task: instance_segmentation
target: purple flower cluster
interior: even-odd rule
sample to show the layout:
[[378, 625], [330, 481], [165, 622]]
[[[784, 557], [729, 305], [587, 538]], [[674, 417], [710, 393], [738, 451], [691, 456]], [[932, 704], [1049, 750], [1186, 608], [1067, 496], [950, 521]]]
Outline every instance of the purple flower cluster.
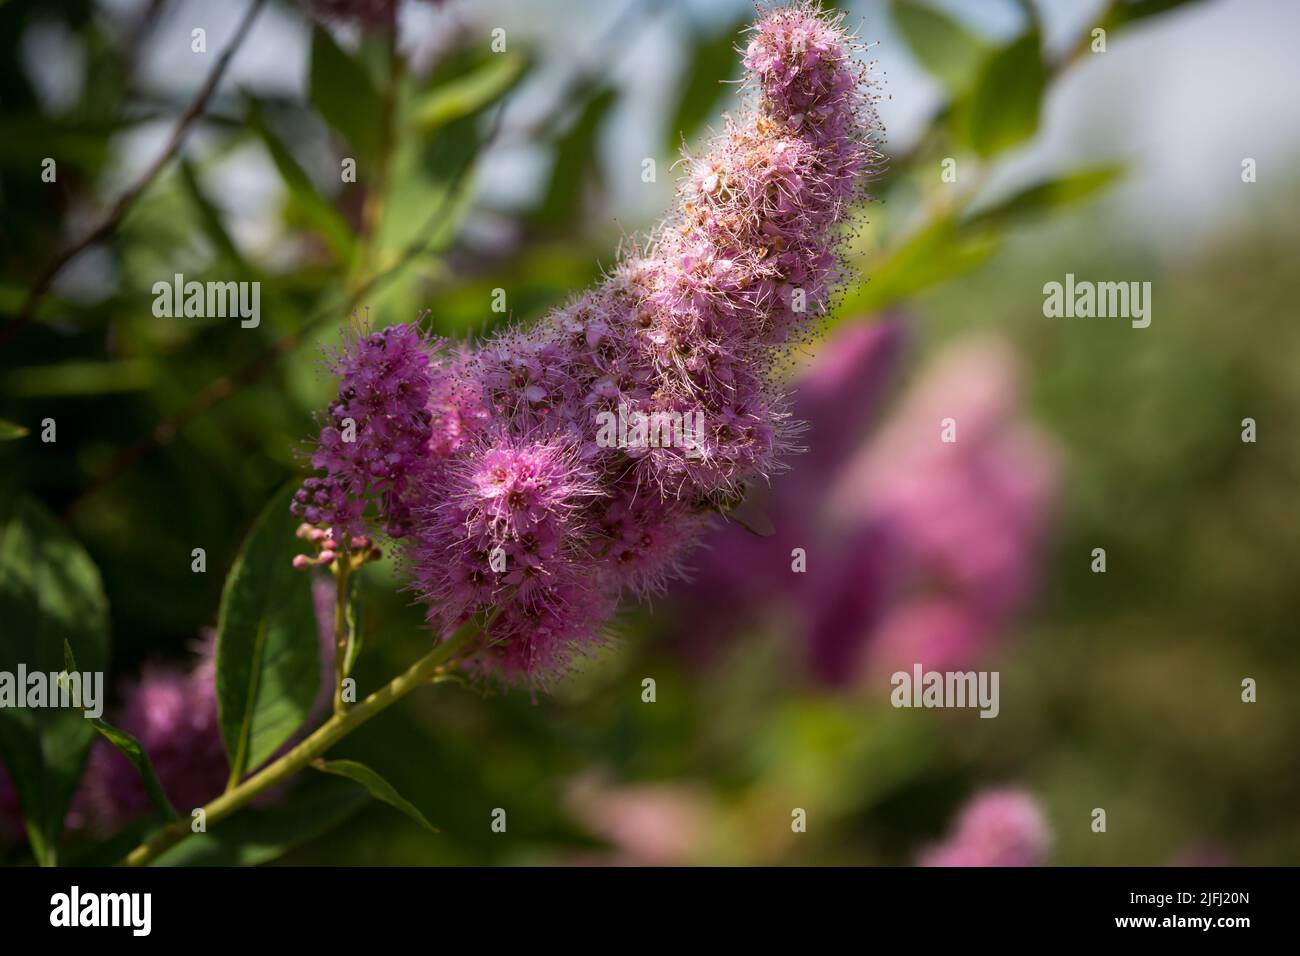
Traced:
[[985, 791], [973, 797], [960, 813], [953, 830], [943, 842], [925, 851], [918, 860], [918, 865], [933, 867], [1013, 867], [1040, 866], [1045, 862], [1051, 835], [1044, 815], [1036, 799], [1024, 790], [1005, 789]]
[[[595, 643], [622, 593], [651, 594], [674, 576], [711, 512], [736, 504], [751, 483], [776, 471], [794, 433], [779, 375], [793, 343], [810, 334], [836, 282], [841, 227], [876, 160], [874, 107], [865, 67], [835, 18], [802, 4], [766, 14], [756, 26], [745, 57], [752, 102], [689, 165], [675, 212], [599, 284], [527, 329], [505, 329], [474, 349], [435, 348], [403, 325], [350, 341], [339, 362], [342, 389], [312, 463], [326, 474], [301, 490], [294, 510], [308, 521], [357, 531], [368, 501], [391, 535], [406, 537], [405, 570], [437, 633], [446, 636], [474, 614], [496, 610], [475, 663], [503, 677], [541, 680], [564, 669], [574, 653]], [[692, 441], [622, 447], [598, 440], [602, 417], [622, 413], [669, 420], [689, 415], [702, 424]], [[357, 425], [351, 442], [340, 428], [345, 416]]]
[[353, 336], [331, 366], [341, 381], [338, 397], [329, 407], [327, 424], [322, 428], [311, 464], [327, 474], [322, 478], [308, 478], [296, 495], [290, 510], [310, 524], [325, 524], [341, 534], [360, 535], [365, 527], [362, 517], [368, 499], [380, 500], [385, 516], [385, 531], [396, 538], [404, 534], [409, 516], [403, 497], [409, 479], [420, 467], [432, 434], [432, 412], [426, 407], [433, 384], [431, 357], [424, 339], [415, 327], [401, 324], [380, 333]]
[[[1056, 455], [1048, 438], [1021, 417], [1017, 365], [1008, 347], [992, 341], [957, 343], [935, 358], [886, 422], [868, 439], [890, 371], [899, 363], [903, 333], [901, 319], [889, 316], [871, 325], [855, 325], [838, 334], [798, 386], [795, 413], [808, 421], [806, 461], [766, 500], [758, 502], [777, 528], [774, 536], [761, 540], [734, 526], [720, 533], [685, 600], [695, 631], [710, 644], [745, 623], [744, 608], [799, 635], [813, 676], [826, 683], [843, 684], [919, 662], [931, 669], [965, 668], [988, 649], [1029, 597], [1056, 482]], [[804, 556], [805, 568], [796, 572], [792, 560], [797, 548]], [[954, 441], [945, 441], [944, 420], [952, 419]]]

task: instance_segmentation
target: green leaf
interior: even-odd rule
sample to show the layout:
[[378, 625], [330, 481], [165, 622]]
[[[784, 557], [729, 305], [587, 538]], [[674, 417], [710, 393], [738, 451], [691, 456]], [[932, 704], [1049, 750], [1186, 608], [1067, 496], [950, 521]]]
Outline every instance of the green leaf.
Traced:
[[1203, 0], [1113, 0], [1098, 25], [1108, 31], [1151, 16], [1158, 15], [1183, 7], [1189, 7]]
[[351, 783], [340, 781], [324, 781], [319, 785], [308, 787], [296, 786], [290, 798], [282, 805], [267, 807], [249, 807], [216, 825], [208, 832], [194, 834], [160, 856], [153, 866], [255, 866], [270, 862], [294, 848], [334, 829], [367, 802], [367, 794]]
[[976, 69], [988, 54], [988, 46], [981, 38], [947, 15], [929, 6], [909, 0], [891, 0], [890, 13], [894, 25], [905, 40], [916, 60], [955, 96], [964, 93], [974, 78]]
[[204, 190], [193, 165], [188, 158], [182, 156], [178, 164], [178, 168], [182, 185], [194, 206], [204, 230], [219, 254], [242, 273], [249, 273], [249, 267], [226, 228], [219, 211]]
[[359, 62], [338, 46], [330, 34], [320, 24], [313, 27], [310, 76], [310, 102], [323, 118], [351, 147], [360, 166], [367, 170], [378, 159], [382, 134], [383, 103], [368, 72]]
[[274, 497], [262, 512], [239, 553], [225, 583], [219, 616], [216, 667], [216, 686], [222, 736], [229, 760], [233, 782], [261, 764], [294, 734], [308, 716], [320, 685], [320, 650], [309, 575], [292, 568], [291, 560], [298, 551], [294, 530], [298, 522], [288, 510], [294, 488], [288, 487]]
[[149, 110], [125, 119], [79, 121], [68, 118], [57, 119], [44, 114], [33, 115], [10, 113], [0, 118], [0, 141], [6, 145], [0, 153], [0, 168], [27, 171], [34, 167], [39, 170], [43, 158], [57, 157], [60, 179], [71, 168], [90, 169], [100, 165], [111, 151], [109, 145], [116, 135], [160, 118], [157, 111]]
[[99, 718], [92, 718], [91, 722], [95, 729], [127, 758], [139, 773], [147, 795], [156, 808], [168, 819], [177, 819], [179, 816], [170, 801], [154, 769], [151, 761], [140, 742], [131, 735], [111, 725]]
[[740, 39], [741, 32], [751, 19], [745, 15], [733, 20], [717, 33], [698, 37], [688, 55], [689, 68], [667, 131], [667, 149], [675, 152], [680, 146], [682, 139], [690, 139], [715, 112], [719, 102], [733, 89], [725, 82], [739, 76], [740, 64], [735, 49]]
[[962, 226], [983, 227], [994, 225], [1006, 225], [1017, 220], [1046, 214], [1082, 201], [1109, 186], [1123, 174], [1123, 166], [1108, 165], [1079, 170], [1031, 186], [984, 208], [978, 209], [962, 222]]
[[513, 88], [523, 76], [529, 64], [527, 57], [514, 52], [492, 55], [465, 74], [442, 83], [422, 96], [414, 106], [412, 116], [414, 124], [421, 134], [427, 135], [457, 119], [478, 113], [498, 100]]
[[151, 360], [140, 358], [101, 362], [85, 360], [72, 360], [48, 365], [14, 368], [0, 379], [7, 391], [14, 396], [29, 397], [55, 397], [96, 395], [119, 392], [143, 391], [152, 387], [158, 378], [158, 368]]
[[373, 770], [355, 761], [343, 760], [326, 761], [318, 758], [311, 765], [316, 769], [326, 773], [342, 776], [361, 784], [374, 797], [394, 807], [431, 832], [438, 832], [417, 808], [399, 794], [386, 780]]
[[5, 419], [0, 419], [0, 441], [6, 441], [20, 439], [27, 436], [30, 430], [23, 426]]
[[[65, 643], [72, 648], [90, 673], [103, 674], [108, 644], [108, 610], [98, 570], [79, 543], [36, 500], [25, 497], [18, 501], [0, 547], [0, 671], [15, 674], [21, 663], [29, 673], [57, 674], [65, 669]], [[95, 731], [79, 709], [51, 707], [27, 708], [6, 707], [0, 710], [0, 756], [8, 769], [24, 811], [29, 839], [35, 858], [43, 864], [55, 864], [64, 818]]]
[[[131, 735], [109, 724], [100, 718], [87, 718], [99, 733], [128, 758], [140, 774], [148, 797], [167, 819], [174, 819], [178, 817], [157, 776], [150, 760], [139, 741]], [[61, 685], [67, 674], [79, 672], [71, 644], [64, 640], [64, 673], [58, 678]]]
[[405, 138], [395, 154], [383, 219], [378, 228], [377, 245], [384, 255], [383, 266], [405, 254], [411, 244], [420, 243], [426, 253], [433, 254], [445, 248], [457, 235], [462, 214], [467, 204], [469, 175], [463, 175], [474, 162], [483, 142], [474, 116], [467, 116], [455, 120], [443, 127], [431, 141], [412, 136]]
[[548, 225], [570, 227], [580, 216], [584, 194], [600, 180], [600, 168], [596, 158], [596, 149], [599, 132], [606, 118], [617, 99], [617, 91], [607, 86], [593, 95], [584, 106], [572, 126], [556, 143], [552, 167], [541, 203], [533, 215], [533, 221]]
[[854, 268], [870, 280], [846, 294], [830, 324], [871, 313], [915, 295], [926, 289], [977, 267], [998, 249], [1001, 239], [997, 229], [961, 230], [951, 218], [942, 218], [928, 225], [895, 247], [862, 259]]
[[289, 150], [265, 123], [260, 105], [255, 98], [248, 96], [246, 100], [246, 113], [250, 127], [261, 138], [306, 223], [319, 232], [339, 263], [351, 262], [356, 240], [350, 226], [340, 212], [320, 193]]
[[1022, 142], [1032, 136], [1038, 128], [1041, 101], [1047, 85], [1048, 73], [1041, 54], [1041, 39], [1037, 30], [1029, 30], [1014, 41], [990, 55], [984, 62], [962, 107], [956, 111], [957, 128], [966, 143], [980, 156], [990, 157]]

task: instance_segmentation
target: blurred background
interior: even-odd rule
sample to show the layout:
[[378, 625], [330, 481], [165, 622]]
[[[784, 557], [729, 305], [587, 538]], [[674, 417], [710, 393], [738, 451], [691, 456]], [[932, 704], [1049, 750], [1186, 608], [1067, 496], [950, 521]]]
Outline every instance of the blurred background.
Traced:
[[[442, 832], [432, 835], [388, 807], [314, 781], [183, 846], [170, 861], [325, 864], [1294, 864], [1300, 857], [1300, 654], [1298, 648], [1300, 333], [1295, 322], [1300, 244], [1299, 7], [1285, 0], [863, 0], [839, 4], [876, 61], [887, 164], [854, 226], [848, 288], [791, 375], [809, 449], [694, 556], [692, 582], [620, 615], [612, 648], [548, 694], [444, 687], [407, 699], [336, 749], [377, 769]], [[411, 0], [387, 23], [385, 2], [266, 3], [181, 148], [103, 240], [70, 261], [38, 300], [29, 291], [56, 254], [93, 228], [154, 159], [237, 30], [248, 4], [169, 0], [6, 0], [0, 13], [0, 497], [35, 496], [86, 549], [102, 576], [111, 627], [110, 712], [149, 728], [167, 721], [131, 696], [200, 668], [195, 644], [214, 624], [224, 576], [253, 518], [275, 490], [305, 470], [301, 452], [334, 388], [320, 361], [351, 314], [470, 339], [509, 319], [531, 321], [597, 278], [629, 237], [654, 225], [673, 203], [674, 161], [737, 103], [738, 54], [755, 7], [741, 0]], [[417, 657], [429, 639], [387, 561], [367, 568], [362, 590], [363, 694]], [[891, 708], [889, 674], [912, 664], [1000, 672], [1000, 714]], [[1152, 283], [1152, 321], [1044, 318], [1043, 285], [1065, 278]], [[188, 279], [261, 282], [261, 322], [154, 316], [152, 285]], [[73, 801], [67, 853], [95, 861], [129, 813], [106, 827]], [[0, 787], [0, 860], [29, 860], [12, 803]], [[954, 417], [958, 443], [939, 443], [940, 420]], [[506, 835], [490, 828], [494, 808], [508, 811]], [[509, 313], [492, 311], [493, 290], [506, 289]], [[174, 773], [207, 781], [187, 756]], [[206, 549], [207, 573], [190, 569], [195, 547]]]

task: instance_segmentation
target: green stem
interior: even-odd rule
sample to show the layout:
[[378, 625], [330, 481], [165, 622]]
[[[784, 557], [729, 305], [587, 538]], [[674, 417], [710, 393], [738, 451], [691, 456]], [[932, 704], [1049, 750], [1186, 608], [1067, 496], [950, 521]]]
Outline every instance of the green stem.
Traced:
[[346, 665], [350, 649], [351, 634], [348, 624], [348, 595], [349, 581], [352, 568], [350, 553], [346, 552], [336, 560], [334, 573], [336, 589], [334, 632], [335, 648], [335, 688], [333, 708], [335, 716], [345, 713], [347, 708], [344, 699], [344, 684]]
[[[281, 784], [364, 723], [416, 688], [433, 682], [452, 671], [459, 662], [454, 659], [477, 628], [470, 624], [422, 658], [403, 673], [344, 713], [337, 713], [306, 738], [278, 759], [213, 800], [203, 808], [206, 825], [215, 824], [243, 807], [259, 795]], [[169, 824], [126, 856], [124, 862], [128, 866], [148, 865], [167, 850], [191, 836], [193, 831], [185, 820]]]

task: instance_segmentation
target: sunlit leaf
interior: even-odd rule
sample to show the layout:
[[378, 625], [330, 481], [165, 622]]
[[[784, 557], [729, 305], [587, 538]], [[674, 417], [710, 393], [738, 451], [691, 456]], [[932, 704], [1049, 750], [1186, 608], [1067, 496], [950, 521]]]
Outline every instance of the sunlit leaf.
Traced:
[[1113, 0], [1098, 24], [1103, 28], [1109, 30], [1124, 26], [1136, 21], [1182, 8], [1192, 7], [1204, 0]]
[[945, 13], [915, 0], [892, 0], [890, 7], [892, 21], [905, 40], [916, 59], [954, 95], [963, 93], [974, 78], [977, 67], [988, 54], [988, 46], [982, 39]]
[[989, 56], [982, 65], [968, 95], [956, 113], [957, 130], [967, 144], [979, 155], [989, 157], [1022, 143], [1033, 135], [1038, 127], [1041, 103], [1047, 84], [1047, 72], [1041, 53], [1041, 39], [1037, 30], [1031, 30]]
[[872, 313], [910, 297], [930, 287], [974, 269], [995, 252], [1000, 244], [1000, 232], [994, 229], [975, 229], [964, 231], [950, 218], [945, 217], [930, 224], [898, 245], [861, 258], [853, 266], [868, 280], [851, 289], [843, 298], [832, 323]]
[[479, 112], [503, 96], [519, 82], [528, 67], [528, 58], [516, 52], [491, 56], [469, 73], [445, 82], [426, 93], [413, 108], [413, 120], [420, 133], [426, 135], [456, 119]]
[[320, 650], [309, 575], [294, 569], [291, 562], [299, 547], [293, 532], [298, 522], [288, 511], [293, 489], [288, 487], [272, 498], [258, 519], [235, 561], [223, 590], [218, 626], [216, 685], [222, 735], [234, 781], [261, 764], [292, 736], [307, 718], [320, 684]]
[[977, 210], [963, 221], [964, 226], [1004, 225], [1021, 219], [1047, 214], [1085, 200], [1109, 186], [1123, 174], [1123, 167], [1110, 165], [1079, 170], [1035, 184]]

